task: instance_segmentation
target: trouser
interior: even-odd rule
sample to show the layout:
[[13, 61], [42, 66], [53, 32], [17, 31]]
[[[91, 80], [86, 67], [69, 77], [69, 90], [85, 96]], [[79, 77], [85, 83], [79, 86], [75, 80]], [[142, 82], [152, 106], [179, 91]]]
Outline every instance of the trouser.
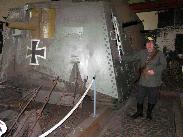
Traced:
[[158, 91], [159, 87], [149, 87], [139, 86], [137, 96], [137, 103], [142, 104], [144, 103], [144, 99], [147, 95], [148, 99], [148, 104], [156, 104], [158, 99], [159, 93], [159, 89]]

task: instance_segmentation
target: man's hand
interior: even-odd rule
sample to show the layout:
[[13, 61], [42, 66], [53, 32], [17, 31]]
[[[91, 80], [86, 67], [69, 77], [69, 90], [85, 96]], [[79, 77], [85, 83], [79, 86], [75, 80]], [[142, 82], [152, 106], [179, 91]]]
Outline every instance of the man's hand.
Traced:
[[147, 72], [148, 75], [154, 75], [155, 73], [153, 69], [149, 69]]
[[143, 70], [143, 74], [145, 77], [154, 75], [155, 73], [153, 69], [146, 68]]

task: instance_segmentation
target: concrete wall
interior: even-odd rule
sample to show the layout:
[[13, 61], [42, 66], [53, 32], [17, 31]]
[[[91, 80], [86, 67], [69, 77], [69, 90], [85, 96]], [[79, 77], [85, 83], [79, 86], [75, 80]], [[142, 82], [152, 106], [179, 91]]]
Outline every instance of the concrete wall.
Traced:
[[143, 24], [144, 26], [144, 30], [153, 30], [157, 29], [158, 21], [158, 16], [157, 11], [152, 11], [150, 12], [145, 12], [137, 13], [137, 16], [141, 19], [139, 20], [144, 20]]
[[144, 23], [144, 30], [157, 30], [157, 45], [158, 45], [160, 50], [162, 51], [163, 49], [163, 47], [167, 47], [168, 50], [170, 50], [174, 51], [175, 49], [175, 44], [176, 34], [183, 34], [183, 26], [178, 27], [178, 26], [176, 27], [170, 26], [163, 28], [158, 28], [158, 16], [157, 11], [153, 11], [151, 12], [147, 12], [137, 13], [137, 16], [141, 19], [139, 20], [144, 20], [143, 25]]
[[[124, 35], [124, 36], [126, 40], [124, 45], [128, 45], [128, 48], [130, 44], [131, 48], [136, 49], [134, 50], [139, 49], [141, 49], [143, 45], [142, 44], [143, 39], [142, 34], [140, 31], [140, 30], [144, 30], [144, 27], [142, 23], [138, 23], [140, 24], [130, 26], [123, 29]], [[131, 11], [128, 6], [128, 5], [125, 0], [123, 0], [123, 4], [117, 3], [117, 2], [112, 4], [114, 5], [114, 6], [117, 13], [118, 13], [119, 17], [120, 18], [118, 18], [121, 23], [124, 23], [139, 20], [138, 16]]]
[[171, 27], [167, 27], [160, 29], [159, 30], [159, 35], [157, 35], [157, 43], [161, 51], [163, 48], [163, 47], [167, 47], [168, 50], [173, 50], [174, 52], [175, 48], [175, 44], [176, 34], [183, 34], [183, 26], [179, 26], [181, 27], [175, 27], [177, 28]]

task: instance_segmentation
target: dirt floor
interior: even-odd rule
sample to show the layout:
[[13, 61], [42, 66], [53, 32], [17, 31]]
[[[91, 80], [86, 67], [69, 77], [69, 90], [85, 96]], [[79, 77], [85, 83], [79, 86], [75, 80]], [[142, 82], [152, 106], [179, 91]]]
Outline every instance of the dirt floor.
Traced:
[[[93, 112], [93, 105], [89, 98], [88, 98], [83, 101], [83, 106], [82, 108], [78, 108], [65, 122], [52, 133], [49, 135], [47, 136], [50, 137], [64, 137], [71, 132], [73, 132], [73, 135], [75, 130], [74, 130], [77, 126], [78, 125], [91, 115]], [[52, 105], [48, 105], [45, 111], [44, 110], [44, 115], [42, 118], [41, 126], [43, 130], [43, 132], [49, 129], [54, 125], [60, 121], [72, 108], [73, 107], [68, 107]]]
[[[16, 118], [30, 98], [31, 96], [26, 100], [21, 100], [23, 99], [22, 94], [23, 90], [28, 90], [26, 89], [19, 89], [16, 87], [11, 86], [7, 85], [1, 85], [0, 100], [0, 117], [7, 125], [9, 129]], [[68, 133], [73, 132], [74, 135], [74, 130], [79, 124], [93, 113], [93, 104], [90, 98], [91, 97], [86, 97], [84, 101], [82, 103], [82, 108], [78, 108], [73, 114], [73, 115], [66, 120], [62, 125], [49, 135], [47, 136], [50, 137], [65, 137]], [[72, 108], [73, 107], [69, 107], [56, 105], [47, 104], [39, 121], [38, 122], [41, 127], [43, 133], [49, 129], [61, 120]], [[25, 111], [29, 111], [35, 109], [35, 110], [40, 109], [43, 105], [43, 103], [40, 103], [32, 102], [26, 109]], [[14, 127], [16, 128], [12, 131], [15, 132], [17, 127], [17, 126]], [[17, 121], [21, 121], [22, 117], [19, 118], [21, 119]], [[10, 136], [14, 135], [12, 133]], [[26, 135], [23, 136], [27, 137]]]

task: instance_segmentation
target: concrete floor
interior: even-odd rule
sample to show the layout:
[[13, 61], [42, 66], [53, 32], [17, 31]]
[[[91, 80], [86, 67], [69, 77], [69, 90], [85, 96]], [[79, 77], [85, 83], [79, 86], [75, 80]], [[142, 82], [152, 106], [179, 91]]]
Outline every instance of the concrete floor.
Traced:
[[[108, 123], [108, 124], [100, 134], [99, 137], [183, 137], [183, 126], [179, 123], [182, 123], [183, 118], [182, 120], [181, 108], [177, 106], [179, 105], [178, 101], [181, 101], [174, 96], [161, 96], [153, 112], [153, 120], [150, 121], [145, 119], [145, 116], [142, 118], [135, 119], [135, 120], [130, 117], [130, 115], [136, 111], [136, 100], [134, 95], [132, 95], [123, 107], [115, 113], [115, 114]], [[148, 103], [145, 100], [144, 113], [145, 114], [147, 108], [146, 104]]]

